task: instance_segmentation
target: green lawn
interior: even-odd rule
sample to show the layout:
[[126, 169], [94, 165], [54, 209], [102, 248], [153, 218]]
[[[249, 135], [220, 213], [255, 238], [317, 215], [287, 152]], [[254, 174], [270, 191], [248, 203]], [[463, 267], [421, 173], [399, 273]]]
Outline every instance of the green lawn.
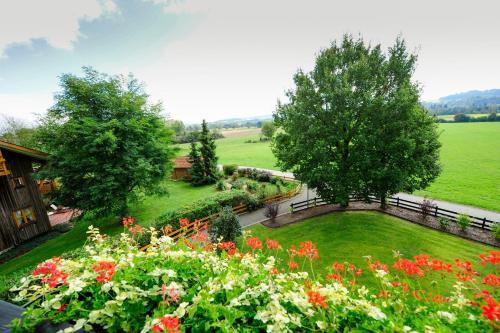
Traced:
[[[111, 235], [117, 234], [123, 231], [123, 226], [113, 216], [96, 219], [85, 218], [78, 222], [72, 230], [65, 234], [46, 242], [33, 250], [0, 266], [0, 275], [7, 275], [22, 269], [30, 268], [42, 261], [80, 247], [84, 244], [86, 237], [86, 231], [89, 225], [93, 225], [99, 227], [102, 232]], [[169, 196], [153, 196], [145, 198], [142, 202], [133, 206], [131, 212], [139, 224], [146, 226], [153, 222], [155, 218], [162, 214], [167, 209], [180, 207], [187, 203], [200, 199], [215, 192], [214, 186], [193, 187], [189, 184], [185, 182], [174, 182], [168, 181]]]
[[[374, 212], [338, 212], [310, 219], [283, 227], [275, 229], [270, 229], [259, 224], [249, 228], [253, 235], [263, 239], [277, 239], [284, 248], [288, 248], [293, 244], [299, 246], [300, 242], [310, 240], [316, 244], [321, 258], [315, 265], [315, 273], [325, 273], [327, 268], [334, 262], [349, 262], [366, 269], [366, 260], [363, 256], [370, 255], [373, 259], [386, 263], [394, 263], [393, 250], [399, 251], [406, 259], [418, 254], [426, 254], [451, 262], [458, 258], [471, 261], [475, 269], [479, 271], [483, 269], [479, 263], [478, 254], [494, 249], [494, 248], [414, 224], [385, 214]], [[361, 282], [369, 284], [373, 284], [373, 279], [366, 273]], [[287, 260], [286, 252], [282, 252], [281, 257]], [[307, 270], [307, 264], [303, 267]]]
[[[442, 143], [441, 156], [441, 161], [443, 168], [442, 175], [425, 191], [416, 192], [420, 195], [426, 195], [433, 198], [480, 207], [492, 210], [500, 211], [500, 122], [493, 123], [458, 123], [438, 124], [442, 133], [440, 139]], [[222, 164], [234, 164], [272, 169], [277, 169], [275, 157], [272, 153], [268, 142], [250, 143], [244, 143], [250, 139], [258, 139], [256, 135], [216, 140], [218, 155]], [[181, 145], [180, 154], [186, 155], [188, 151], [188, 145]]]
[[[269, 169], [278, 169], [276, 166], [276, 160], [270, 148], [269, 142], [245, 143], [248, 140], [258, 140], [260, 135], [252, 134], [247, 136], [237, 137], [232, 137], [216, 140], [217, 152], [220, 164], [236, 164], [244, 166], [257, 167]], [[179, 155], [187, 155], [189, 152], [189, 144], [183, 144], [178, 146], [180, 147]]]
[[442, 175], [425, 191], [418, 191], [417, 195], [426, 195], [430, 197], [484, 208], [492, 210], [500, 211], [500, 122], [493, 123], [468, 123], [440, 124], [442, 147], [441, 151]]

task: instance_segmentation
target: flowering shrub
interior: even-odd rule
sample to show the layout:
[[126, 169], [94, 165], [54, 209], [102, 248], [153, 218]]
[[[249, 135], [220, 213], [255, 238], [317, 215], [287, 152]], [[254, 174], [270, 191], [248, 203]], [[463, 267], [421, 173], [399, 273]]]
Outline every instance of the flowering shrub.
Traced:
[[[275, 240], [264, 240], [246, 235], [243, 247], [237, 248], [233, 242], [207, 243], [206, 238], [175, 243], [166, 236], [159, 237], [154, 227], [145, 232], [151, 233], [151, 245], [141, 251], [128, 224], [127, 229], [118, 240], [102, 236], [96, 228], [89, 228], [89, 241], [85, 247], [86, 255], [74, 260], [55, 258], [42, 263], [14, 289], [19, 292], [17, 301], [33, 301], [20, 320], [13, 323], [13, 332], [32, 331], [38, 322], [48, 319], [57, 324], [66, 322], [72, 324], [63, 332], [70, 332], [83, 328], [87, 330], [115, 332], [200, 332], [213, 331], [236, 332], [261, 332], [313, 331], [336, 332], [352, 331], [417, 332], [485, 332], [499, 330], [500, 306], [496, 301], [500, 279], [497, 274], [500, 261], [500, 252], [479, 255], [482, 265], [491, 268], [491, 273], [481, 277], [470, 262], [459, 260], [449, 263], [422, 254], [411, 259], [398, 256], [394, 263], [384, 263], [368, 258], [366, 267], [361, 268], [348, 263], [335, 262], [326, 276], [315, 276], [314, 264], [320, 255], [314, 243], [308, 240], [286, 250]], [[421, 289], [419, 281], [423, 278], [433, 277], [436, 273], [436, 279], [449, 275], [457, 280], [449, 293]], [[379, 283], [377, 289], [358, 285], [356, 279], [364, 274], [373, 274]], [[279, 250], [288, 255], [287, 263], [280, 263], [275, 258]], [[299, 264], [311, 267], [311, 275], [306, 272], [298, 272]]]

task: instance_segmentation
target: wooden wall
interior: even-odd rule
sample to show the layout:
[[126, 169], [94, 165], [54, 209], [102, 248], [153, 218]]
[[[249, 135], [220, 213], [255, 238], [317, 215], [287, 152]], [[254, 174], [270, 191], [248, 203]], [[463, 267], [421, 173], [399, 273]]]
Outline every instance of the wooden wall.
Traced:
[[[50, 229], [49, 219], [35, 180], [32, 177], [33, 170], [31, 158], [23, 155], [2, 150], [3, 156], [12, 175], [0, 177], [0, 251], [11, 246], [20, 244], [22, 242], [40, 234], [44, 233]], [[12, 216], [12, 212], [27, 207], [32, 207], [36, 218], [36, 223], [25, 225], [19, 228], [14, 220]], [[24, 186], [15, 190], [12, 181], [12, 177], [24, 177]]]

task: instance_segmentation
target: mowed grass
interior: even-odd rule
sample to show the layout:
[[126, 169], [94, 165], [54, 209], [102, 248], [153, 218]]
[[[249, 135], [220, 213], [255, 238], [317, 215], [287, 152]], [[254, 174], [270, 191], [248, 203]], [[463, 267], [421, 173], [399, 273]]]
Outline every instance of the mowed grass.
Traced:
[[[0, 266], [0, 275], [7, 275], [15, 272], [21, 269], [31, 268], [40, 262], [52, 257], [53, 256], [58, 256], [65, 252], [77, 249], [85, 243], [87, 230], [90, 225], [96, 226], [104, 233], [111, 235], [116, 235], [123, 231], [123, 227], [116, 217], [110, 216], [97, 218], [84, 217], [82, 220], [77, 222], [72, 230], [39, 246], [33, 250]], [[143, 226], [148, 226], [160, 215], [168, 209], [177, 208], [216, 192], [213, 185], [198, 187], [193, 187], [189, 184], [185, 182], [177, 182], [167, 181], [167, 185], [169, 190], [169, 195], [161, 196], [153, 196], [147, 197], [139, 203], [131, 206], [131, 214], [135, 217], [137, 222]]]
[[433, 198], [480, 207], [500, 212], [500, 121], [490, 123], [469, 123], [439, 124], [442, 131], [440, 139], [442, 146], [441, 153], [442, 173], [434, 183], [424, 191], [417, 191], [416, 195], [425, 195]]
[[[278, 169], [276, 165], [276, 159], [273, 154], [270, 147], [270, 143], [267, 141], [252, 143], [247, 143], [244, 141], [253, 140], [259, 140], [259, 134], [251, 134], [249, 135], [223, 138], [223, 139], [216, 140], [217, 152], [219, 159], [218, 163], [223, 164], [237, 164], [241, 166], [257, 167], [269, 169]], [[189, 151], [189, 144], [183, 144], [178, 146], [180, 149], [178, 153], [180, 155], [188, 155]]]
[[[443, 168], [441, 175], [427, 190], [415, 192], [419, 195], [424, 195], [434, 198], [483, 208], [500, 212], [500, 122], [484, 123], [457, 123], [439, 124], [439, 128], [442, 132], [440, 138], [442, 144], [440, 160]], [[269, 142], [245, 143], [249, 139], [258, 139], [258, 135], [247, 136], [221, 139], [216, 141], [219, 163], [226, 164], [234, 164], [271, 169], [277, 169], [276, 160], [270, 148]], [[181, 145], [180, 155], [187, 155], [189, 151], [189, 145]]]
[[[293, 245], [299, 246], [301, 242], [309, 240], [315, 243], [318, 249], [320, 258], [314, 265], [315, 274], [326, 274], [333, 262], [349, 262], [366, 270], [366, 256], [371, 256], [374, 261], [378, 260], [391, 265], [396, 260], [393, 256], [393, 250], [399, 251], [405, 258], [412, 259], [414, 255], [425, 254], [453, 263], [455, 258], [472, 261], [474, 268], [480, 272], [485, 269], [480, 265], [478, 254], [488, 252], [494, 248], [414, 224], [385, 214], [374, 212], [338, 212], [313, 218], [276, 229], [267, 228], [259, 224], [248, 228], [252, 234], [264, 241], [268, 239], [276, 239], [286, 249]], [[375, 281], [368, 271], [359, 281], [372, 286]], [[282, 259], [281, 266], [282, 270], [288, 270], [286, 265], [288, 258], [286, 251], [282, 251], [278, 256]], [[310, 271], [307, 263], [303, 265], [303, 270]], [[449, 279], [446, 284], [450, 285], [454, 279]], [[301, 265], [304, 260], [297, 260]]]

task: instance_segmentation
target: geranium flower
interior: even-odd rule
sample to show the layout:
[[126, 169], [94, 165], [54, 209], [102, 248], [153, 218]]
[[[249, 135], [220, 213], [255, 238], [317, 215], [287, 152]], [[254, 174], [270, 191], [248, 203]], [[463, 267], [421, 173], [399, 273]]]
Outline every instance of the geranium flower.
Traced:
[[267, 241], [266, 239], [266, 245], [268, 249], [272, 250], [274, 249], [278, 249], [280, 246], [279, 242], [275, 240], [268, 239]]
[[485, 276], [482, 282], [484, 284], [486, 284], [495, 287], [499, 285], [500, 283], [500, 276], [498, 276], [493, 274], [489, 274]]
[[133, 217], [129, 216], [130, 217], [123, 217], [123, 218], [122, 222], [124, 227], [127, 228], [129, 227], [127, 226], [133, 225], [135, 223], [135, 219]]
[[170, 315], [159, 318], [160, 324], [154, 324], [152, 328], [152, 332], [158, 332], [175, 333], [179, 333], [180, 331], [180, 323], [178, 318], [177, 317], [169, 316]]
[[492, 297], [487, 297], [489, 298], [486, 298], [487, 305], [482, 307], [483, 312], [483, 316], [492, 321], [496, 319], [496, 320], [500, 320], [500, 307], [498, 304]]
[[179, 218], [179, 222], [181, 227], [185, 227], [190, 224], [189, 219], [185, 218], [181, 218], [180, 220]]
[[309, 259], [310, 260], [318, 260], [319, 256], [318, 251], [315, 244], [311, 241], [307, 241], [305, 242], [300, 243], [300, 246], [297, 252], [299, 257], [305, 257]]
[[116, 265], [112, 262], [102, 261], [103, 262], [98, 262], [93, 265], [92, 269], [96, 272], [100, 274], [96, 277], [96, 280], [100, 283], [102, 283], [107, 282], [111, 280], [114, 274], [116, 269]]
[[[48, 261], [40, 263], [32, 273], [32, 276], [36, 277], [41, 276], [41, 281], [49, 286], [49, 288], [54, 288], [60, 284], [66, 284], [66, 281], [69, 275], [62, 270], [58, 269], [57, 264], [53, 262]], [[61, 260], [57, 259], [57, 263]]]
[[288, 264], [288, 266], [291, 271], [296, 270], [300, 269], [299, 268], [299, 264], [297, 262], [293, 261], [289, 261]]
[[262, 241], [257, 237], [252, 237], [247, 240], [247, 246], [253, 249], [254, 250], [258, 249], [262, 249]]
[[310, 290], [307, 293], [309, 298], [308, 301], [310, 303], [316, 306], [321, 307], [325, 309], [327, 308], [326, 299], [326, 297], [321, 295], [319, 292]]
[[134, 227], [129, 228], [129, 230], [134, 236], [138, 234], [140, 234], [145, 231], [144, 230], [141, 226], [137, 224], [138, 225], [132, 226]]

